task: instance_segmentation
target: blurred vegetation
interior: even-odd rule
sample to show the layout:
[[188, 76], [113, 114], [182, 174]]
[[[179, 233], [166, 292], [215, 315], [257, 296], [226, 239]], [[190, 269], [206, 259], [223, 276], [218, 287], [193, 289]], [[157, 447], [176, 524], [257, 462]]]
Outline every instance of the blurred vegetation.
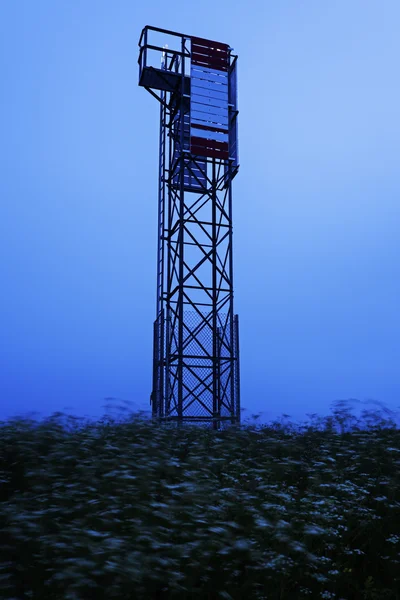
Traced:
[[140, 414], [131, 414], [121, 421], [108, 417], [92, 423], [58, 413], [40, 422], [25, 418], [15, 418], [0, 424], [0, 599], [74, 600], [92, 598], [97, 600], [176, 599], [263, 599], [274, 600], [310, 598], [379, 600], [400, 598], [400, 431], [393, 420], [381, 417], [377, 412], [363, 411], [364, 421], [358, 421], [343, 401], [337, 404], [332, 416], [323, 419], [311, 414], [310, 422], [297, 426], [282, 420], [259, 426], [256, 421], [218, 431], [192, 426], [158, 425]]

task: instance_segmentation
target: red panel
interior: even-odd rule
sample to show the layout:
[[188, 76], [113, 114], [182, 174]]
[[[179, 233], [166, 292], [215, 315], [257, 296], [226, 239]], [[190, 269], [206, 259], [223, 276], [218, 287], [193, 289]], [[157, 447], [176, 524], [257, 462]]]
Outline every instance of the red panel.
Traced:
[[191, 51], [192, 55], [202, 55], [213, 58], [227, 60], [228, 56], [227, 52], [216, 49], [208, 48], [203, 48], [199, 46], [195, 45], [192, 45], [192, 47]]
[[229, 150], [228, 143], [205, 139], [193, 136], [191, 138], [191, 150], [192, 154], [198, 154], [196, 155], [206, 156], [224, 159], [229, 159]]
[[196, 146], [200, 146], [205, 147], [212, 146], [213, 148], [223, 150], [228, 149], [228, 145], [227, 142], [222, 142], [214, 140], [207, 140], [207, 139], [195, 136], [191, 136], [191, 144], [195, 144]]
[[194, 37], [191, 38], [192, 44], [191, 49], [192, 51], [191, 56], [193, 64], [198, 64], [212, 68], [226, 70], [229, 62], [228, 53], [229, 46], [221, 43]]
[[209, 53], [211, 54], [200, 53], [196, 51], [192, 51], [192, 52], [191, 56], [192, 60], [205, 61], [216, 61], [226, 65], [228, 64], [228, 56], [227, 54], [219, 53]]
[[192, 46], [195, 45], [201, 46], [207, 48], [214, 48], [222, 50], [228, 51], [229, 47], [227, 44], [222, 43], [204, 39], [202, 38], [195, 37], [191, 37]]
[[223, 70], [227, 70], [228, 66], [228, 62], [227, 58], [215, 58], [212, 56], [208, 56], [195, 53], [192, 53], [191, 58], [192, 63], [203, 66]]
[[201, 156], [211, 158], [215, 158], [223, 160], [227, 160], [229, 159], [229, 155], [228, 151], [218, 151], [207, 148], [196, 147], [192, 149], [192, 154], [199, 156]]

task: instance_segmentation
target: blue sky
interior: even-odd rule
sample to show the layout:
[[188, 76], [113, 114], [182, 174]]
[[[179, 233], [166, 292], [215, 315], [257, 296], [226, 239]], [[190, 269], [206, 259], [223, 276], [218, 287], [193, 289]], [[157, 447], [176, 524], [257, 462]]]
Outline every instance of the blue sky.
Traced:
[[126, 1], [4, 0], [0, 5], [1, 129], [0, 312], [2, 339], [0, 350], [1, 418], [36, 411], [43, 417], [58, 410], [77, 415], [102, 416], [107, 396], [131, 401], [139, 408], [149, 408], [152, 361], [152, 324], [155, 314], [158, 130], [158, 103], [138, 85], [137, 44], [142, 27], [148, 24], [229, 43], [239, 55], [239, 129], [241, 170], [233, 185], [234, 215], [235, 309], [240, 315], [242, 403], [248, 414], [262, 412], [265, 420], [287, 413], [295, 420], [313, 412], [325, 416], [336, 399], [380, 400], [393, 410], [400, 406], [399, 231], [400, 86], [398, 74], [400, 5], [397, 0], [275, 1], [178, 3]]

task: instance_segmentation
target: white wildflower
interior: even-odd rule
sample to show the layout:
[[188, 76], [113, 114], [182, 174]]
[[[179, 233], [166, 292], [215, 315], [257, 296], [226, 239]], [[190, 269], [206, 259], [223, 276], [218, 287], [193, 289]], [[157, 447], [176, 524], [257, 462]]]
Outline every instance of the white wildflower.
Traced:
[[271, 523], [267, 520], [265, 518], [261, 517], [256, 519], [256, 525], [261, 528], [270, 527], [272, 527]]
[[234, 543], [234, 547], [239, 550], [245, 550], [249, 549], [250, 545], [249, 541], [245, 539], [239, 539]]
[[388, 538], [385, 540], [391, 543], [395, 544], [400, 542], [400, 537], [397, 535], [393, 535]]
[[226, 530], [224, 528], [217, 526], [213, 526], [208, 528], [209, 531], [218, 534], [222, 534], [226, 533]]
[[105, 537], [106, 534], [93, 530], [89, 529], [85, 531], [87, 532], [86, 533], [92, 537]]
[[285, 528], [290, 527], [290, 523], [282, 519], [280, 519], [277, 523], [277, 528]]
[[304, 528], [304, 532], [309, 535], [320, 535], [326, 532], [325, 531], [323, 528], [322, 528], [316, 525], [308, 525]]

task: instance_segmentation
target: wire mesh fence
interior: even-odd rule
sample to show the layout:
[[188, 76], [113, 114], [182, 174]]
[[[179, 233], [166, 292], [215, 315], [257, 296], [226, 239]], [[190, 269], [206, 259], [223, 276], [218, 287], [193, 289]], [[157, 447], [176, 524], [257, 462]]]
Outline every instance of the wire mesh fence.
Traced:
[[[162, 418], [209, 423], [215, 421], [221, 422], [226, 420], [232, 422], [240, 416], [237, 320], [228, 313], [209, 313], [194, 311], [184, 311], [182, 325], [176, 314], [170, 315], [165, 319], [161, 313], [154, 324], [154, 358], [152, 402], [153, 406], [153, 415]], [[183, 332], [181, 343], [179, 334], [180, 324]]]

